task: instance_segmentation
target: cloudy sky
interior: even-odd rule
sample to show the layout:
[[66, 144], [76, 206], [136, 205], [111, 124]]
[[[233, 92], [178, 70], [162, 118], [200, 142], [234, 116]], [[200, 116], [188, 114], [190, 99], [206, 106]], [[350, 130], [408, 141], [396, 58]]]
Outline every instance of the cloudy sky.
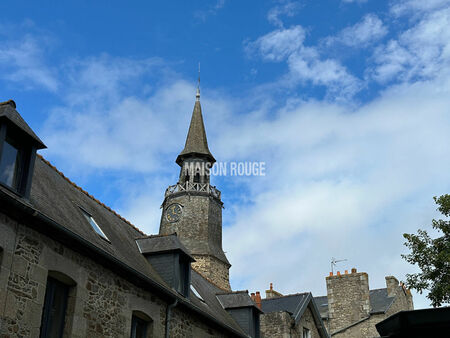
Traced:
[[[399, 256], [407, 251], [401, 234], [429, 226], [433, 217], [439, 217], [431, 197], [450, 192], [450, 0], [397, 0], [209, 1], [137, 2], [109, 1], [14, 1], [0, 2], [0, 100], [15, 99], [19, 111], [49, 147], [40, 153], [78, 184], [109, 205], [147, 233], [158, 233], [164, 189], [177, 181], [178, 167], [174, 160], [183, 147], [194, 102], [198, 62], [201, 62], [202, 104], [211, 152], [220, 162], [253, 161], [266, 162], [266, 175], [249, 177], [221, 176], [212, 179], [223, 195], [224, 248], [232, 264], [231, 277], [233, 289], [266, 290], [270, 282], [282, 293], [311, 291], [317, 296], [326, 294], [325, 277], [329, 273], [331, 257], [348, 260], [337, 265], [339, 270], [355, 268], [369, 273], [371, 289], [385, 287], [384, 276], [393, 275], [404, 281], [406, 273], [416, 271]], [[422, 295], [415, 295], [416, 307], [426, 307], [430, 302]]]

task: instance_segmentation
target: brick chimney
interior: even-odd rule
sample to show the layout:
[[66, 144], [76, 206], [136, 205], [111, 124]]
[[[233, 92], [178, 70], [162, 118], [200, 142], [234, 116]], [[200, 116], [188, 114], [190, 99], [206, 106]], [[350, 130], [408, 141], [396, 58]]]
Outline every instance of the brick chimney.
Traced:
[[273, 283], [270, 283], [270, 289], [265, 291], [266, 295], [266, 299], [277, 297], [281, 297], [282, 295], [282, 294], [278, 292], [273, 289]]
[[399, 281], [393, 276], [387, 276], [385, 277], [388, 296], [389, 297], [393, 297], [396, 295], [399, 285]]
[[261, 296], [259, 291], [256, 291], [255, 297], [254, 301], [259, 309], [261, 309], [262, 305], [261, 307]]
[[358, 273], [354, 267], [350, 273], [341, 274], [338, 270], [337, 275], [331, 275], [326, 278], [328, 305], [330, 322], [330, 331], [333, 332], [364, 318], [368, 317], [370, 312], [369, 286], [367, 273], [361, 272]]

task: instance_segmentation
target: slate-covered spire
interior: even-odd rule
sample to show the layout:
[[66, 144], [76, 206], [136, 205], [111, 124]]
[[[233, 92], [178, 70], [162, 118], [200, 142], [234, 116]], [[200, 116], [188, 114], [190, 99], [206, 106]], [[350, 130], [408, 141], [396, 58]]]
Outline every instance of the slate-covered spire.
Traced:
[[185, 158], [192, 157], [198, 157], [203, 158], [212, 164], [216, 161], [215, 160], [208, 147], [207, 139], [202, 115], [202, 111], [200, 101], [200, 91], [198, 87], [197, 90], [196, 99], [195, 103], [188, 133], [184, 149], [180, 152], [175, 162], [181, 166]]

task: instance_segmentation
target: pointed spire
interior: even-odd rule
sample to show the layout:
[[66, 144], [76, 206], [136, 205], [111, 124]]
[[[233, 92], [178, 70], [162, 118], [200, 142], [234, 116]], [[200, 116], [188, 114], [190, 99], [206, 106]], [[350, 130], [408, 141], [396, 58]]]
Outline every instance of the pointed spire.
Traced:
[[184, 149], [182, 151], [178, 156], [175, 162], [181, 166], [185, 158], [197, 156], [198, 157], [204, 158], [211, 163], [215, 163], [215, 160], [209, 149], [202, 115], [202, 111], [200, 103], [200, 95], [199, 88], [197, 88], [196, 100], [193, 111], [189, 129]]

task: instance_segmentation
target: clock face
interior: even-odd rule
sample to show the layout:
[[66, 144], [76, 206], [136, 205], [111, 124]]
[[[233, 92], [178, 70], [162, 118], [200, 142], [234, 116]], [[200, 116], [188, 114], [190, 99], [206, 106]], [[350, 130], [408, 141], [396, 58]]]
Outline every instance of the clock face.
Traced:
[[170, 223], [176, 222], [181, 218], [182, 210], [182, 206], [179, 204], [171, 204], [166, 210], [166, 217], [167, 221], [172, 222]]

